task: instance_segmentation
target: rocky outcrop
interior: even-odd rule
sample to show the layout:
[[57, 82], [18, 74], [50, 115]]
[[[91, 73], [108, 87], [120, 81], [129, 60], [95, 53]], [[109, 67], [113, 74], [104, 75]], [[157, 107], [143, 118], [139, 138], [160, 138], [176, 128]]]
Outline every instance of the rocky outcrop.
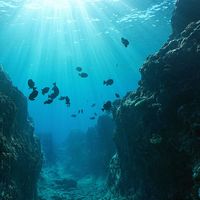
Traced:
[[23, 95], [18, 89], [13, 86], [11, 82], [1, 67], [0, 72], [0, 200], [35, 200], [37, 195], [36, 188], [37, 179], [41, 168], [42, 159], [39, 141], [34, 134], [34, 129], [31, 123], [28, 119], [27, 107], [27, 103], [26, 99]]
[[176, 7], [173, 14], [172, 20], [173, 36], [175, 36], [181, 33], [186, 27], [189, 23], [198, 21], [200, 18], [200, 11], [199, 13], [200, 5], [200, 1], [198, 0], [177, 0]]
[[115, 152], [115, 148], [113, 140], [113, 133], [115, 125], [112, 118], [106, 115], [98, 116], [97, 125], [94, 127], [90, 127], [85, 133], [79, 130], [72, 130], [68, 135], [64, 144], [65, 153], [63, 153], [64, 157], [62, 160], [65, 160], [65, 164], [67, 171], [74, 175], [74, 176], [81, 177], [88, 175], [103, 176], [107, 175], [108, 167], [109, 162]]
[[[162, 48], [156, 55], [150, 56], [140, 70], [141, 74], [141, 78], [137, 91], [130, 93], [123, 99], [119, 108], [115, 111], [114, 116], [116, 122], [117, 128], [115, 136], [115, 141], [117, 148], [118, 160], [114, 166], [112, 161], [110, 168], [110, 176], [114, 178], [113, 172], [116, 167], [120, 165], [116, 171], [120, 176], [116, 175], [117, 179], [108, 179], [111, 188], [115, 187], [115, 192], [119, 192], [123, 195], [132, 193], [134, 200], [192, 200], [200, 199], [200, 94], [200, 22], [199, 12], [200, 8], [198, 0], [181, 0], [177, 2], [177, 7], [172, 22], [174, 35]], [[190, 10], [186, 10], [188, 5]]]

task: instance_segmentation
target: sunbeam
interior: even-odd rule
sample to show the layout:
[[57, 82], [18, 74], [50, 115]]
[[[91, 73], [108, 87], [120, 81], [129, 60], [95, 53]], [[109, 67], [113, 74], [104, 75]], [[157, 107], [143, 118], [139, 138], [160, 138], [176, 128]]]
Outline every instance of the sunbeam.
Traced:
[[[90, 126], [95, 124], [95, 121], [87, 120], [87, 124], [81, 117], [74, 120], [70, 118], [70, 112], [75, 112], [78, 107], [87, 107], [92, 102], [98, 102], [99, 110], [104, 102], [109, 99], [114, 100], [116, 92], [123, 94], [135, 87], [139, 77], [138, 69], [147, 55], [156, 50], [167, 36], [170, 31], [170, 27], [168, 25], [168, 31], [163, 31], [162, 24], [169, 24], [169, 18], [163, 18], [162, 22], [157, 22], [153, 20], [162, 12], [166, 12], [169, 17], [171, 15], [168, 11], [169, 3], [167, 0], [153, 7], [151, 6], [144, 10], [138, 9], [136, 3], [124, 0], [25, 0], [19, 0], [18, 4], [4, 3], [4, 9], [9, 9], [9, 14], [6, 15], [0, 8], [0, 12], [4, 13], [3, 21], [6, 27], [0, 30], [0, 42], [3, 48], [0, 57], [0, 62], [6, 65], [7, 69], [15, 84], [27, 95], [28, 91], [24, 85], [30, 77], [38, 82], [38, 87], [51, 84], [56, 81], [59, 86], [62, 93], [66, 93], [71, 97], [72, 103], [70, 110], [56, 103], [49, 107], [43, 107], [44, 98], [35, 102], [29, 102], [29, 109], [35, 121], [37, 130], [40, 131], [57, 129], [56, 125], [59, 118], [60, 130], [64, 135], [65, 130], [71, 129], [78, 126], [85, 131]], [[76, 66], [82, 66], [89, 75], [88, 79], [82, 81], [75, 71]], [[103, 80], [112, 78], [116, 81], [112, 87], [105, 89], [103, 86]], [[129, 48], [124, 48], [120, 42], [121, 37], [129, 38], [130, 44]], [[51, 115], [51, 126], [47, 123], [48, 119], [43, 118], [47, 115]], [[156, 36], [159, 28], [159, 34], [158, 39], [152, 42], [151, 38]], [[85, 114], [90, 115], [90, 109], [86, 109]], [[39, 109], [41, 114], [39, 117], [37, 111]], [[156, 26], [152, 26], [152, 21]], [[9, 55], [13, 55], [11, 60]]]

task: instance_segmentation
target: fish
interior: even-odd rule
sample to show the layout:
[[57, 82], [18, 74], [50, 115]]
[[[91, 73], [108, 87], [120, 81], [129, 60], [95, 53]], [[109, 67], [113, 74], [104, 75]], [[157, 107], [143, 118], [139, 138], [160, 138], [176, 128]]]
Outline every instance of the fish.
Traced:
[[34, 101], [36, 97], [37, 97], [39, 92], [37, 91], [35, 87], [34, 88], [32, 92], [29, 96], [29, 100]]
[[115, 93], [116, 98], [120, 98], [120, 95], [117, 93]]
[[109, 111], [107, 112], [111, 111], [112, 107], [112, 105], [111, 101], [107, 101], [103, 106], [102, 111]]
[[105, 81], [105, 79], [103, 83], [103, 84], [107, 86], [111, 85], [110, 86], [114, 83], [114, 80], [113, 79], [109, 79]]
[[79, 72], [79, 76], [83, 78], [87, 78], [88, 76], [88, 74], [84, 72], [80, 73]]
[[72, 114], [71, 117], [75, 118], [77, 115], [76, 114]]
[[79, 73], [80, 72], [82, 71], [82, 67], [76, 67], [76, 69]]
[[65, 98], [65, 103], [69, 108], [70, 106], [70, 99], [67, 95]]
[[56, 85], [56, 83], [53, 83], [53, 89], [52, 87], [53, 93], [47, 96], [49, 97], [47, 98], [54, 99], [59, 95], [59, 89]]
[[122, 37], [121, 40], [122, 44], [127, 48], [129, 44], [129, 41], [126, 39]]
[[94, 117], [90, 117], [90, 120], [94, 120], [96, 118]]
[[53, 83], [53, 85], [54, 85], [52, 89], [57, 97], [59, 94], [59, 89], [56, 85], [56, 83]]
[[49, 89], [49, 87], [44, 87], [42, 90], [42, 95], [44, 95], [49, 92], [50, 87]]
[[78, 110], [78, 114], [83, 114], [83, 109], [79, 109], [81, 110]]
[[44, 104], [51, 104], [53, 101], [53, 99], [49, 99], [45, 101]]
[[97, 116], [97, 113], [94, 113], [94, 116]]
[[29, 89], [34, 89], [35, 85], [35, 82], [31, 79], [29, 79], [28, 82]]
[[91, 107], [95, 107], [97, 105], [95, 103], [91, 105]]

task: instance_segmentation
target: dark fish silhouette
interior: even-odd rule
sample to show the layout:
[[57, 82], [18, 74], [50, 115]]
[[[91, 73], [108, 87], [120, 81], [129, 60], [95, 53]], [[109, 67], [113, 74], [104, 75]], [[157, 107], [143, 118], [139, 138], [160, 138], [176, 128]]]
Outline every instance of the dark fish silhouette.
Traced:
[[52, 89], [53, 91], [53, 93], [49, 95], [48, 94], [48, 98], [55, 99], [59, 94], [59, 89], [56, 85], [56, 83], [53, 83], [53, 85], [54, 85]]
[[65, 103], [69, 108], [70, 106], [70, 99], [67, 95], [65, 98]]
[[112, 85], [114, 83], [113, 79], [109, 79], [105, 81], [105, 79], [103, 83], [103, 84], [107, 86]]
[[129, 43], [130, 42], [126, 39], [122, 37], [121, 40], [122, 44], [126, 47], [128, 47]]
[[87, 78], [88, 76], [88, 74], [84, 72], [80, 73], [79, 72], [79, 76], [83, 78]]
[[44, 95], [49, 92], [50, 88], [48, 87], [46, 87], [42, 89], [42, 95]]
[[56, 87], [56, 83], [53, 83], [54, 87], [53, 85], [52, 91], [53, 90], [55, 95], [58, 96], [59, 94], [59, 90], [57, 86]]
[[65, 101], [65, 103], [69, 108], [70, 104], [70, 98], [67, 96], [60, 96], [59, 100], [63, 101], [64, 99]]
[[116, 98], [120, 98], [120, 95], [117, 93], [115, 93]]
[[97, 113], [94, 113], [94, 116], [97, 116]]
[[82, 68], [80, 67], [76, 67], [76, 70], [79, 72], [83, 71], [82, 70]]
[[81, 110], [78, 110], [78, 114], [83, 114], [83, 109], [79, 109]]
[[97, 105], [95, 103], [91, 105], [91, 107], [95, 107]]
[[72, 114], [71, 117], [75, 118], [77, 115], [76, 114]]
[[90, 120], [94, 120], [96, 118], [94, 117], [90, 117]]
[[35, 85], [35, 82], [31, 79], [29, 79], [28, 82], [29, 89], [34, 89]]
[[45, 101], [44, 104], [51, 104], [53, 101], [53, 99], [49, 99]]
[[112, 105], [111, 101], [107, 101], [103, 106], [102, 111], [109, 111], [107, 112], [111, 111], [112, 107]]
[[38, 96], [38, 92], [34, 86], [32, 93], [29, 95], [29, 100], [34, 101], [37, 96]]

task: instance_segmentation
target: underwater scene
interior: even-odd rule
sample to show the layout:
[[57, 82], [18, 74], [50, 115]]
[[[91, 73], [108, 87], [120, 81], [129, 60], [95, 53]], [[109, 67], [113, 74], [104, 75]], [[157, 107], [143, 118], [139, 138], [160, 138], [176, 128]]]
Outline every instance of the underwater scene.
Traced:
[[196, 200], [200, 199], [200, 40], [200, 0], [0, 0], [0, 161], [0, 200]]

